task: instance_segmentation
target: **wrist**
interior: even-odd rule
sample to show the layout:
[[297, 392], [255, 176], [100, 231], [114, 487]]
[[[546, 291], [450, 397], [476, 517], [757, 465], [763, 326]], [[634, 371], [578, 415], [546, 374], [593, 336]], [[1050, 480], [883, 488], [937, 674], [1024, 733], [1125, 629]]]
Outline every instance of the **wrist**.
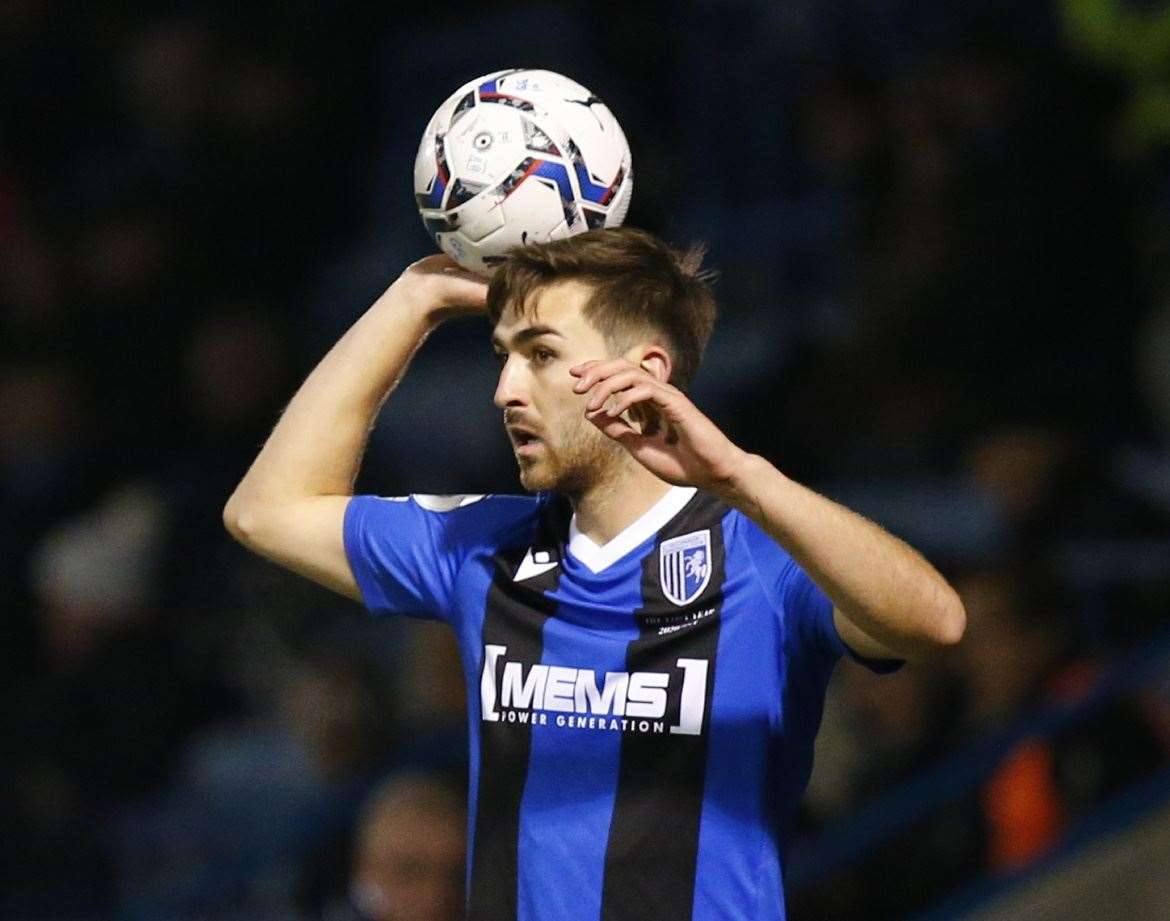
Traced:
[[372, 309], [377, 313], [390, 316], [399, 322], [405, 321], [417, 327], [424, 333], [428, 333], [442, 322], [441, 308], [435, 302], [409, 286], [402, 286], [397, 282], [387, 289], [375, 302]]
[[451, 317], [472, 314], [484, 314], [486, 310], [487, 281], [457, 266], [448, 256], [436, 256], [425, 258], [407, 268], [382, 296], [389, 302], [396, 303], [398, 311], [405, 311], [432, 329]]
[[746, 512], [748, 507], [755, 504], [753, 484], [758, 481], [761, 472], [769, 469], [774, 470], [769, 462], [761, 456], [738, 449], [738, 453], [715, 483], [710, 487], [710, 491], [727, 504], [740, 510]]

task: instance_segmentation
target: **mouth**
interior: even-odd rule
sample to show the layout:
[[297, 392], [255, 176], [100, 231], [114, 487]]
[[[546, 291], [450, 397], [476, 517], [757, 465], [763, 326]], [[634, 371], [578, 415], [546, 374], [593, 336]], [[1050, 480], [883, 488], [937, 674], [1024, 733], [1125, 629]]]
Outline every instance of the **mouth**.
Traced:
[[530, 430], [519, 427], [510, 427], [507, 432], [517, 454], [531, 454], [540, 448], [543, 444], [540, 438]]

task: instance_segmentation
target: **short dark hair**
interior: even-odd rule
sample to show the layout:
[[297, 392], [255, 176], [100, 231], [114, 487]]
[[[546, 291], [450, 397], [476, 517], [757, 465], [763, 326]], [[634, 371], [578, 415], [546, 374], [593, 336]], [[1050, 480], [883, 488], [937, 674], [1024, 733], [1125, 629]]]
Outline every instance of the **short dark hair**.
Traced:
[[624, 348], [638, 335], [656, 332], [671, 355], [673, 368], [671, 383], [685, 390], [696, 373], [715, 322], [716, 304], [710, 284], [714, 274], [701, 268], [704, 251], [700, 245], [685, 251], [675, 250], [647, 232], [629, 227], [596, 230], [547, 243], [513, 248], [491, 279], [487, 297], [488, 313], [494, 326], [509, 305], [522, 312], [534, 292], [559, 281], [576, 280], [588, 284], [593, 290], [583, 314], [615, 347]]

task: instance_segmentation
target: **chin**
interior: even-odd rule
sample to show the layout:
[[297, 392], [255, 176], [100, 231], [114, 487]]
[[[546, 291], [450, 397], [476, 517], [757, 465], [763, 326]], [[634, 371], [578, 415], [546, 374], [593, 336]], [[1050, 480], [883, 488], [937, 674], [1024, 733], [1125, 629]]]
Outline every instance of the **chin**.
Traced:
[[620, 446], [601, 444], [601, 450], [582, 450], [522, 459], [520, 463], [519, 476], [522, 487], [531, 493], [553, 491], [572, 496], [579, 496], [589, 491], [599, 480], [602, 472], [611, 469], [614, 454], [624, 451]]
[[539, 465], [533, 465], [527, 468], [521, 468], [519, 475], [521, 485], [527, 492], [541, 492], [554, 489], [556, 485], [556, 478], [549, 471], [540, 469]]

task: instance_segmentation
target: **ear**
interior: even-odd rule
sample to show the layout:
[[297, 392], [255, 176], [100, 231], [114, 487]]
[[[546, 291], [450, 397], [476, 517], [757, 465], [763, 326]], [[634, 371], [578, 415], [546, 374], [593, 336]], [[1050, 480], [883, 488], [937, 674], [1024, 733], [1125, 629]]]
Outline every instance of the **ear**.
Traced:
[[632, 361], [648, 372], [657, 380], [664, 383], [669, 381], [673, 370], [672, 360], [668, 352], [661, 345], [651, 343], [638, 346], [631, 357]]

